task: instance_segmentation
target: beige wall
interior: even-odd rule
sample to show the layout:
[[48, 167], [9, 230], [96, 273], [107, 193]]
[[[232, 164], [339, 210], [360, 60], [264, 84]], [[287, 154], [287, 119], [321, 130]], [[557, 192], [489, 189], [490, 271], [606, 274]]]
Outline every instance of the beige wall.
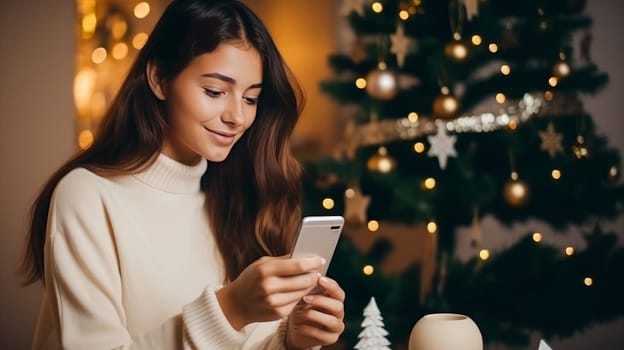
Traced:
[[73, 5], [72, 1], [40, 0], [2, 1], [0, 3], [0, 162], [1, 166], [0, 181], [0, 211], [1, 215], [0, 226], [0, 349], [23, 349], [28, 347], [39, 305], [40, 291], [38, 287], [20, 288], [15, 273], [22, 250], [25, 233], [27, 210], [42, 182], [73, 150], [74, 129], [71, 84], [73, 69]]

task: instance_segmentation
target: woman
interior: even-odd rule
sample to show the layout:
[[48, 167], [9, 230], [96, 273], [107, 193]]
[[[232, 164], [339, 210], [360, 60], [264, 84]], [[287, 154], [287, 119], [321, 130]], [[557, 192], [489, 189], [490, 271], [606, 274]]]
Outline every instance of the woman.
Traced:
[[[300, 112], [298, 86], [290, 79], [284, 62], [262, 22], [239, 1], [199, 0], [174, 0], [165, 11], [118, 92], [91, 147], [72, 158], [53, 175], [34, 204], [28, 251], [24, 264], [31, 282], [44, 281], [45, 294], [33, 344], [34, 349], [178, 349], [301, 349], [334, 343], [344, 329], [343, 292], [337, 283], [314, 272], [325, 262], [320, 258], [293, 259], [287, 258], [300, 217], [299, 166], [289, 151], [288, 142]], [[306, 294], [318, 284], [326, 290], [320, 295]]]

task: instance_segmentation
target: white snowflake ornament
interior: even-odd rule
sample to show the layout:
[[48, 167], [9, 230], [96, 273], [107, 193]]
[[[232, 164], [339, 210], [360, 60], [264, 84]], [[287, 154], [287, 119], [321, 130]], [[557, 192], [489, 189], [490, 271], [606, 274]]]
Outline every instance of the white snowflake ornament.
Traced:
[[429, 151], [427, 154], [430, 156], [436, 156], [438, 159], [439, 165], [442, 170], [446, 168], [448, 157], [456, 157], [457, 155], [454, 145], [456, 141], [456, 135], [448, 135], [445, 128], [443, 126], [439, 125], [437, 129], [437, 134], [434, 136], [428, 136], [428, 139], [431, 146]]

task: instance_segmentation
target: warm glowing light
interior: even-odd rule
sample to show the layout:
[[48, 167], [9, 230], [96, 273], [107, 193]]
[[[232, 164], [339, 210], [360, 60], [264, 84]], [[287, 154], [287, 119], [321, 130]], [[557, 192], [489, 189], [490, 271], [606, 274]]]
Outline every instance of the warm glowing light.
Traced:
[[518, 126], [518, 124], [516, 120], [510, 120], [508, 124], [508, 128], [511, 130], [516, 130]]
[[409, 12], [405, 10], [401, 10], [399, 13], [399, 15], [400, 19], [405, 20], [407, 20], [409, 17]]
[[[571, 69], [569, 65], [564, 61], [559, 61], [561, 62], [556, 63], [553, 69], [553, 73], [561, 77], [565, 77], [569, 75], [571, 71]], [[566, 56], [562, 54], [564, 57]]]
[[550, 77], [548, 80], [548, 84], [552, 87], [556, 87], [558, 84], [558, 79], [555, 77]]
[[372, 265], [365, 265], [362, 269], [363, 274], [369, 276], [373, 274], [375, 269], [374, 268]]
[[135, 35], [132, 40], [132, 44], [135, 49], [139, 50], [144, 46], [147, 41], [149, 35], [143, 32], [140, 32]]
[[376, 220], [370, 220], [367, 225], [368, 230], [372, 232], [374, 232], [378, 231], [380, 226], [378, 221]]
[[569, 246], [565, 248], [565, 254], [568, 256], [570, 256], [574, 254], [574, 248], [570, 246]]
[[104, 62], [107, 56], [107, 52], [105, 48], [101, 47], [97, 47], [92, 53], [91, 58], [93, 63], [98, 64]]
[[555, 180], [559, 180], [561, 177], [561, 171], [558, 169], [553, 169], [551, 173], [552, 178]]
[[548, 90], [544, 92], [544, 96], [545, 100], [550, 101], [552, 101], [554, 96], [553, 92]]
[[378, 160], [377, 167], [378, 171], [382, 173], [388, 173], [393, 170], [394, 166], [394, 163], [392, 159], [388, 157], [383, 157]]
[[91, 97], [95, 88], [96, 78], [97, 75], [94, 69], [86, 68], [88, 69], [83, 69], [78, 72], [75, 77], [73, 87], [74, 102], [77, 109], [80, 114], [84, 114], [87, 113], [90, 107]]
[[118, 40], [122, 38], [126, 33], [128, 28], [126, 21], [119, 16], [115, 16], [112, 20], [111, 18], [112, 23], [111, 27], [111, 31], [113, 38]]
[[120, 60], [126, 57], [128, 53], [128, 47], [126, 43], [121, 42], [116, 44], [115, 44], [112, 49], [112, 57], [115, 59]]
[[93, 142], [94, 136], [91, 130], [86, 129], [81, 131], [78, 138], [78, 144], [81, 149], [87, 149]]
[[353, 198], [355, 195], [355, 190], [351, 188], [347, 188], [345, 191], [345, 197], [348, 198]]
[[414, 123], [418, 121], [419, 117], [418, 113], [416, 112], [410, 112], [408, 115], [408, 120], [412, 123]]
[[478, 46], [482, 43], [482, 39], [480, 35], [475, 34], [471, 36], [471, 41], [474, 46]]
[[619, 170], [617, 166], [613, 165], [609, 168], [609, 169], [608, 173], [610, 178], [616, 179], [619, 175]]
[[97, 21], [96, 16], [94, 12], [93, 12], [86, 14], [82, 19], [82, 26], [83, 34], [85, 34], [86, 38], [90, 37], [95, 31], [97, 25]]
[[481, 249], [479, 253], [479, 257], [481, 260], [485, 260], [489, 259], [490, 255], [490, 252], [486, 249]]
[[372, 10], [376, 13], [381, 13], [383, 10], [383, 5], [379, 2], [374, 2], [371, 6]]
[[507, 76], [508, 75], [511, 73], [511, 69], [509, 65], [505, 64], [503, 64], [500, 69], [500, 70], [502, 74]]
[[498, 45], [495, 43], [490, 43], [488, 46], [488, 50], [492, 53], [494, 53], [498, 52]]
[[95, 92], [91, 97], [90, 107], [91, 113], [92, 118], [98, 119], [102, 117], [106, 111], [106, 95], [102, 92]]
[[427, 225], [426, 227], [428, 232], [432, 234], [436, 233], [437, 231], [437, 225], [434, 221], [430, 221]]
[[451, 47], [450, 52], [451, 56], [459, 60], [462, 60], [466, 58], [468, 54], [467, 48], [462, 44], [459, 42], [454, 42]]
[[497, 93], [495, 98], [498, 103], [501, 104], [505, 103], [506, 100], [506, 96], [502, 93]]
[[435, 188], [436, 184], [436, 180], [433, 177], [429, 177], [424, 180], [424, 185], [426, 189], [431, 190]]
[[538, 232], [534, 232], [536, 233], [533, 233], [532, 238], [534, 242], [538, 243], [542, 241], [542, 234]]
[[333, 199], [329, 198], [326, 198], [322, 200], [322, 204], [323, 208], [329, 210], [334, 208], [335, 204]]
[[416, 142], [414, 145], [414, 151], [417, 153], [423, 153], [425, 150], [425, 144], [421, 142]]
[[357, 78], [355, 82], [356, 87], [358, 87], [360, 89], [365, 89], [367, 85], [367, 82], [365, 78]]
[[94, 7], [95, 9], [95, 4], [96, 0], [82, 0], [78, 2], [78, 11], [82, 13], [88, 12], [89, 11], [93, 11]]
[[585, 277], [584, 280], [584, 284], [589, 287], [593, 285], [593, 279], [590, 277]]
[[146, 2], [141, 2], [136, 5], [134, 9], [134, 16], [140, 19], [147, 17], [147, 16], [150, 12], [150, 5]]

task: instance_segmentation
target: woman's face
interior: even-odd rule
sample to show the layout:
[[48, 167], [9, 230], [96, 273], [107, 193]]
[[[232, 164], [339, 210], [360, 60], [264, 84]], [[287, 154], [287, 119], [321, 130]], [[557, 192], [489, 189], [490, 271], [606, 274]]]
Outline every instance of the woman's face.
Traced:
[[262, 62], [259, 53], [250, 45], [238, 44], [221, 44], [214, 51], [195, 57], [173, 80], [158, 86], [155, 92], [158, 97], [166, 102], [169, 126], [163, 144], [162, 152], [169, 157], [186, 164], [195, 164], [202, 158], [215, 162], [223, 161], [228, 155], [233, 146], [254, 121], [256, 115], [258, 99], [261, 91], [262, 75]]

